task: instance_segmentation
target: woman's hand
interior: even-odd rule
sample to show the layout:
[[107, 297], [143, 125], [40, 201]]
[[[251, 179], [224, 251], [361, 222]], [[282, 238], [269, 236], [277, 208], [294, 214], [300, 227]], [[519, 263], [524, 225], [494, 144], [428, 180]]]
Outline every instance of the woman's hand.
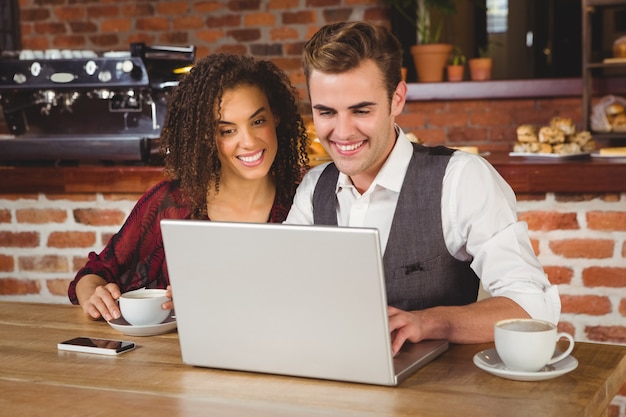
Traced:
[[102, 318], [108, 321], [122, 317], [118, 306], [117, 301], [121, 295], [121, 292], [118, 285], [114, 283], [107, 283], [101, 276], [93, 275], [86, 275], [80, 279], [76, 287], [76, 293], [80, 304], [85, 314], [90, 318], [96, 320]]
[[166, 296], [170, 298], [171, 300], [162, 304], [162, 308], [166, 310], [173, 310], [174, 308], [172, 297], [172, 292], [171, 287], [172, 286], [168, 285], [166, 291]]

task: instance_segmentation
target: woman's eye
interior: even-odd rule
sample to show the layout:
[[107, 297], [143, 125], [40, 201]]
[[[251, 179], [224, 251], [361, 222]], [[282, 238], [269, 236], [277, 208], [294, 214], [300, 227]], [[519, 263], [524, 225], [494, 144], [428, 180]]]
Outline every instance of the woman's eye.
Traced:
[[231, 135], [234, 131], [234, 129], [221, 129], [220, 131], [220, 135], [222, 136], [226, 136]]
[[267, 121], [264, 119], [258, 119], [253, 121], [253, 125], [261, 125]]

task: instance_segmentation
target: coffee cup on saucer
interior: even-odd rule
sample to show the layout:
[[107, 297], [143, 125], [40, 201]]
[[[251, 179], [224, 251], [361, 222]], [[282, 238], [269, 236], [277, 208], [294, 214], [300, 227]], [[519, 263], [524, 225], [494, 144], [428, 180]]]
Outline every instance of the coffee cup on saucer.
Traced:
[[166, 294], [166, 289], [147, 289], [144, 288], [123, 293], [119, 299], [119, 305], [123, 318], [130, 324], [134, 326], [143, 326], [156, 325], [161, 323], [170, 315], [170, 310], [164, 310], [161, 305], [171, 299]]
[[[547, 365], [555, 363], [567, 357], [574, 348], [574, 339], [570, 334], [563, 332], [558, 332], [555, 324], [546, 321], [534, 319], [509, 319], [496, 322], [494, 329], [494, 336], [496, 351], [504, 364], [510, 371], [529, 372], [538, 372]], [[568, 339], [569, 347], [563, 352], [555, 356], [556, 343], [561, 339]]]

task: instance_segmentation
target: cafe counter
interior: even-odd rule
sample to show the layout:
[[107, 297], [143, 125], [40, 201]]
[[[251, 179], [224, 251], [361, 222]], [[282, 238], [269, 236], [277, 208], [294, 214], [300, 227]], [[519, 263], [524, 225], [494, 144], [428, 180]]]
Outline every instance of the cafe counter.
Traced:
[[[548, 192], [561, 193], [617, 193], [626, 192], [626, 158], [589, 157], [578, 159], [560, 159], [544, 157], [512, 157], [505, 153], [492, 152], [484, 156], [508, 182], [516, 193], [544, 193]], [[142, 193], [164, 178], [162, 166], [86, 165], [84, 166], [0, 166], [0, 194], [29, 193]]]

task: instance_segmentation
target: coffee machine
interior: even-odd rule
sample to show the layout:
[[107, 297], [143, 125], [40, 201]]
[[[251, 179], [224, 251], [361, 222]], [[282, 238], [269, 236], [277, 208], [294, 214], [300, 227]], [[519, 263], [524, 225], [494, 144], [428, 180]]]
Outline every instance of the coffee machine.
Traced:
[[158, 147], [158, 141], [164, 120], [170, 93], [178, 84], [180, 77], [191, 68], [195, 59], [195, 47], [149, 46], [142, 43], [133, 43], [127, 51], [112, 51], [101, 53], [81, 50], [5, 51], [0, 57], [0, 102], [9, 133], [0, 135], [0, 163], [23, 161], [131, 161], [148, 162]]

